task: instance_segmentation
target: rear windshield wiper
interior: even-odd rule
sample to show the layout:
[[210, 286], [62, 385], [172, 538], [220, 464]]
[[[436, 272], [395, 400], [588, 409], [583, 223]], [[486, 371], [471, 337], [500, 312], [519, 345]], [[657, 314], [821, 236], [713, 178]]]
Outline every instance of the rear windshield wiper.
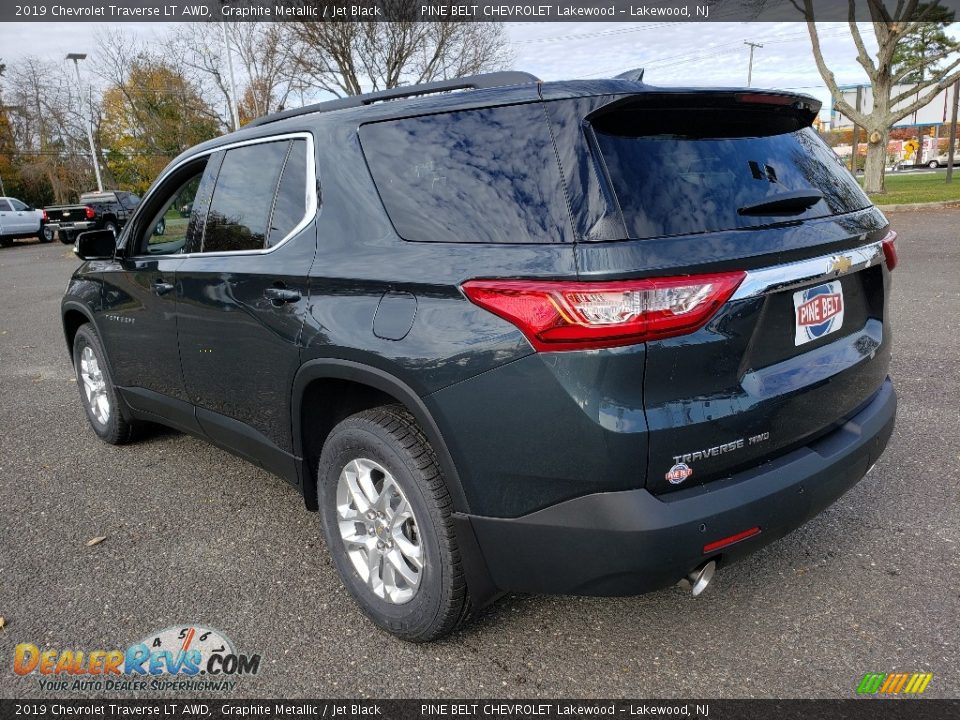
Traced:
[[812, 189], [786, 192], [765, 199], [757, 203], [738, 208], [738, 214], [744, 216], [759, 216], [792, 215], [801, 213], [823, 199], [823, 193]]

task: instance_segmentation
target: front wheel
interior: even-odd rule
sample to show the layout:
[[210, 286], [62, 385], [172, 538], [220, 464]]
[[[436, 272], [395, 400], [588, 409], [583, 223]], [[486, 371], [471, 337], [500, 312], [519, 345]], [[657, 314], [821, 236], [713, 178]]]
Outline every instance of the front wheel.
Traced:
[[935, 160], [928, 162], [928, 167], [932, 169], [937, 169], [939, 168], [939, 164], [940, 163]]
[[90, 425], [101, 440], [108, 443], [117, 445], [127, 443], [132, 439], [134, 430], [133, 424], [122, 415], [115, 390], [105, 360], [105, 353], [101, 342], [95, 329], [89, 323], [80, 327], [74, 339], [73, 354], [77, 383], [84, 408]]
[[375, 624], [405, 640], [423, 642], [434, 640], [451, 632], [469, 612], [468, 595], [452, 521], [452, 502], [432, 449], [413, 417], [400, 406], [388, 406], [361, 412], [342, 421], [331, 432], [324, 445], [318, 467], [318, 486], [326, 544], [347, 590]]

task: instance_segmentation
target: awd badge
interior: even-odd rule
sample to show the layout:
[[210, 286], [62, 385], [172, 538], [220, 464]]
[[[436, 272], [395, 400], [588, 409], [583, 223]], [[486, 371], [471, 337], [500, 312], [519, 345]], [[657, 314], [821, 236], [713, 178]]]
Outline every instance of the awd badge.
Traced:
[[693, 470], [686, 464], [681, 462], [676, 464], [666, 473], [665, 478], [667, 480], [672, 484], [677, 485], [683, 482], [693, 474]]

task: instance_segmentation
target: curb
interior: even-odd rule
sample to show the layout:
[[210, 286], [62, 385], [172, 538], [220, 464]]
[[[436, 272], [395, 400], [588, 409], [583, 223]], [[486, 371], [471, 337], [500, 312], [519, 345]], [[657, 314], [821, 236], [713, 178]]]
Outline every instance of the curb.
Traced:
[[960, 198], [954, 200], [926, 202], [919, 203], [897, 204], [887, 204], [889, 205], [876, 204], [876, 207], [882, 211], [905, 211], [936, 208], [950, 208], [960, 206]]

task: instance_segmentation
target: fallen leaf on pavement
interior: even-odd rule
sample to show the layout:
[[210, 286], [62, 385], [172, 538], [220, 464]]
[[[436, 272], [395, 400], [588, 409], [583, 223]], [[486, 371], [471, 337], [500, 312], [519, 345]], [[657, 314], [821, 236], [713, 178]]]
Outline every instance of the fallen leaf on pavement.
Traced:
[[86, 542], [86, 546], [89, 547], [94, 546], [101, 543], [106, 540], [106, 536], [99, 536], [91, 539]]

